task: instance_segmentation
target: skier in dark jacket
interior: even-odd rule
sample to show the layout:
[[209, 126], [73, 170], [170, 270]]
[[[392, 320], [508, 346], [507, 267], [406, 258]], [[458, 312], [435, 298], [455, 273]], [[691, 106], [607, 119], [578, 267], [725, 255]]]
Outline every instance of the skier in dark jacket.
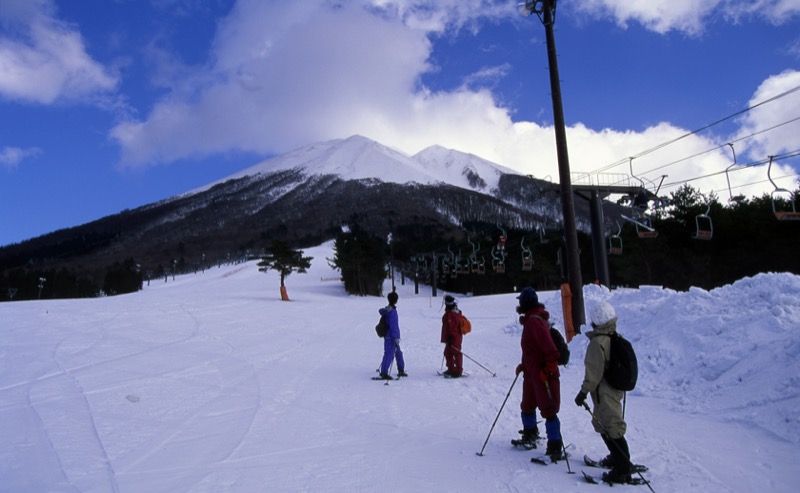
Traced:
[[388, 294], [387, 299], [389, 304], [385, 307], [378, 310], [381, 316], [386, 315], [387, 332], [384, 338], [384, 353], [380, 369], [380, 377], [387, 380], [393, 379], [389, 374], [389, 370], [394, 359], [397, 360], [398, 377], [406, 377], [405, 366], [403, 353], [400, 346], [400, 333], [398, 315], [396, 305], [398, 301], [398, 294], [394, 291]]
[[531, 287], [525, 287], [518, 296], [519, 304], [517, 308], [523, 328], [521, 337], [522, 361], [517, 367], [516, 374], [523, 373], [523, 388], [521, 405], [522, 431], [523, 439], [534, 443], [539, 434], [536, 422], [536, 409], [538, 408], [545, 423], [547, 442], [546, 454], [553, 460], [559, 460], [564, 457], [563, 446], [559, 419], [557, 415], [560, 409], [560, 374], [558, 368], [559, 352], [550, 334], [549, 315], [544, 305], [539, 302], [537, 293]]
[[610, 452], [608, 456], [600, 461], [602, 466], [611, 467], [610, 471], [602, 476], [608, 483], [626, 483], [630, 481], [631, 467], [629, 447], [625, 438], [626, 424], [623, 418], [622, 401], [625, 392], [613, 388], [603, 377], [610, 358], [610, 335], [616, 332], [617, 317], [612, 306], [605, 301], [598, 301], [591, 306], [589, 314], [593, 330], [585, 334], [590, 340], [584, 360], [585, 374], [581, 389], [574, 399], [577, 406], [583, 406], [588, 395], [591, 395], [594, 407], [592, 424], [603, 440]]
[[448, 294], [445, 298], [445, 311], [442, 318], [441, 342], [445, 344], [444, 355], [447, 369], [444, 373], [447, 377], [457, 378], [462, 376], [463, 368], [463, 356], [461, 350], [463, 335], [460, 328], [462, 315], [458, 308], [456, 300]]

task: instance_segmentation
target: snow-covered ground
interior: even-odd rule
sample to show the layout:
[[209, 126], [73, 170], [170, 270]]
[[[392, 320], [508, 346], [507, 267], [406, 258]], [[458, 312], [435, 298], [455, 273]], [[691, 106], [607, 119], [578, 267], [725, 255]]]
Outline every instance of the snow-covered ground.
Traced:
[[[582, 335], [571, 342], [572, 362], [562, 372], [562, 429], [572, 460], [545, 467], [529, 462], [534, 453], [512, 449], [509, 441], [519, 430], [520, 382], [514, 388], [481, 457], [479, 453], [515, 377], [520, 335], [514, 294], [459, 299], [461, 308], [473, 323], [473, 332], [464, 339], [464, 352], [496, 375], [465, 359], [468, 378], [448, 381], [437, 375], [442, 359], [439, 337], [443, 292], [431, 299], [431, 289], [397, 281], [402, 336], [409, 378], [387, 384], [371, 380], [381, 356], [382, 344], [373, 331], [383, 299], [347, 296], [328, 265], [332, 244], [304, 251], [315, 258], [309, 274], [294, 274], [286, 280], [291, 302], [281, 302], [276, 273], [259, 273], [254, 263], [215, 267], [203, 273], [153, 282], [140, 293], [101, 299], [0, 303], [0, 491], [7, 492], [540, 492], [596, 491], [607, 487], [584, 484], [580, 471], [600, 473], [581, 464], [584, 453], [600, 458], [606, 451], [585, 410], [571, 402], [583, 377], [582, 360], [587, 341]], [[764, 273], [712, 291], [676, 292], [655, 287], [610, 291], [587, 285], [586, 301], [605, 296], [617, 310], [620, 331], [635, 343], [640, 363], [639, 385], [627, 398], [628, 437], [634, 461], [650, 466], [647, 476], [655, 492], [794, 492], [798, 489], [795, 469], [800, 451], [800, 276]], [[557, 323], [562, 319], [559, 293], [539, 293]], [[613, 491], [647, 491], [645, 486], [615, 486]]]

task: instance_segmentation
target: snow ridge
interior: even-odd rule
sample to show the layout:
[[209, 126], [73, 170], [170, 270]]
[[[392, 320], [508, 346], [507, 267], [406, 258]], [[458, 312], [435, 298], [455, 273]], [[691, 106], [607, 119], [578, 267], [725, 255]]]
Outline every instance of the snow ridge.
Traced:
[[428, 184], [444, 183], [484, 193], [491, 193], [497, 189], [500, 177], [504, 174], [519, 174], [514, 171], [473, 155], [437, 146], [427, 148], [414, 155], [410, 156], [362, 136], [356, 135], [345, 139], [338, 139], [310, 145], [263, 161], [232, 175], [191, 192], [196, 193], [228, 180], [285, 170], [300, 170], [306, 175], [335, 175], [344, 180], [364, 180], [375, 179], [381, 182], [403, 184], [411, 183]]

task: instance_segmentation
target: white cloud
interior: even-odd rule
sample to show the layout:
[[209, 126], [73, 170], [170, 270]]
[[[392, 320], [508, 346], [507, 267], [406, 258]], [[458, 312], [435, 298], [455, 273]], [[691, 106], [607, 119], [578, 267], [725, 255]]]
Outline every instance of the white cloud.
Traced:
[[0, 38], [0, 97], [15, 101], [49, 104], [63, 100], [79, 100], [92, 99], [115, 88], [118, 79], [88, 54], [80, 33], [54, 17], [55, 7], [51, 1], [4, 0], [0, 13], [0, 21], [5, 29], [5, 35]]
[[37, 148], [30, 148], [6, 147], [1, 149], [0, 150], [0, 167], [9, 169], [9, 170], [17, 168], [20, 162], [27, 158], [37, 156], [41, 154], [41, 150]]
[[145, 121], [121, 123], [110, 133], [123, 147], [122, 165], [156, 164], [194, 155], [241, 149], [265, 153], [283, 151], [312, 142], [358, 133], [392, 116], [402, 119], [412, 101], [420, 74], [426, 72], [430, 45], [425, 32], [407, 28], [399, 19], [377, 16], [348, 4], [336, 9], [323, 8], [312, 3], [244, 1], [239, 3], [229, 17], [221, 23], [210, 65], [201, 68], [191, 82], [191, 95], [182, 100], [173, 95], [157, 104]]
[[746, 20], [753, 17], [763, 18], [775, 24], [781, 24], [789, 21], [800, 13], [800, 0], [727, 0], [724, 4], [726, 15], [737, 20]]
[[[756, 90], [747, 106], [752, 106], [777, 97], [771, 102], [760, 105], [746, 114], [740, 121], [739, 137], [748, 137], [746, 141], [749, 156], [757, 160], [764, 160], [770, 157], [800, 152], [800, 123], [798, 110], [800, 107], [800, 70], [787, 70], [765, 80]], [[773, 164], [773, 177], [778, 176], [793, 175], [794, 171], [789, 165]], [[793, 182], [798, 179], [794, 176], [781, 181], [780, 186], [794, 190]]]
[[578, 12], [597, 18], [611, 18], [620, 26], [627, 27], [629, 23], [634, 22], [639, 23], [647, 29], [660, 33], [664, 33], [675, 30], [694, 35], [701, 33], [703, 29], [703, 19], [724, 0], [705, 0], [701, 2], [694, 0], [629, 0], [620, 2], [615, 0], [580, 0], [571, 7]]
[[663, 34], [673, 30], [697, 36], [703, 32], [705, 23], [710, 17], [718, 15], [737, 21], [742, 20], [763, 19], [776, 24], [787, 22], [800, 13], [800, 0], [704, 0], [699, 2], [695, 0], [580, 0], [569, 5], [577, 12], [595, 18], [610, 18], [623, 28], [635, 22], [652, 31]]
[[[798, 137], [800, 133], [800, 121], [782, 125], [799, 117], [800, 103], [800, 71], [794, 70], [788, 70], [770, 77], [760, 84], [748, 103], [748, 106], [760, 105], [747, 113], [740, 121], [741, 129], [740, 136], [755, 134], [748, 142], [751, 149], [750, 154], [760, 156], [773, 155], [800, 150], [800, 141]], [[778, 127], [768, 132], [758, 133], [772, 127]]]
[[[340, 3], [331, 9], [328, 2], [276, 2], [242, 0], [220, 24], [207, 66], [196, 67], [187, 79], [186, 67], [181, 66], [180, 81], [162, 81], [163, 87], [177, 87], [142, 120], [121, 122], [110, 133], [122, 148], [121, 166], [131, 167], [155, 165], [187, 158], [239, 150], [267, 154], [285, 152], [313, 142], [359, 134], [411, 154], [435, 144], [474, 154], [536, 177], [559, 181], [553, 127], [512, 120], [512, 109], [502, 107], [490, 90], [467, 83], [450, 92], [433, 92], [421, 85], [420, 77], [431, 69], [431, 31], [441, 32], [471, 24], [470, 15], [480, 15], [482, 2], [447, 1], [435, 3], [373, 1], [368, 9], [357, 2]], [[623, 156], [635, 155], [688, 132], [664, 122], [641, 131], [595, 130], [579, 124], [568, 129], [571, 169], [575, 172], [595, 171]], [[729, 149], [711, 138], [692, 136], [657, 152], [634, 160], [634, 174], [656, 185], [666, 173], [666, 183], [679, 181], [681, 177], [720, 173], [733, 162]], [[750, 169], [736, 172], [733, 186], [749, 185], [732, 193], [760, 194], [756, 183], [766, 177], [763, 170]], [[692, 185], [706, 193], [727, 194], [728, 186], [724, 172]], [[676, 16], [689, 15], [689, 0], [670, 3]], [[506, 67], [497, 66], [475, 74], [476, 79], [502, 75]], [[629, 174], [627, 161], [606, 172]], [[621, 2], [643, 11], [650, 2]], [[516, 12], [503, 3], [504, 11], [516, 16]], [[656, 8], [648, 12], [655, 19], [661, 11]], [[698, 29], [703, 15], [694, 13]], [[698, 154], [695, 159], [679, 161], [687, 156]], [[499, 15], [493, 6], [488, 15]], [[584, 2], [584, 7], [600, 3]]]

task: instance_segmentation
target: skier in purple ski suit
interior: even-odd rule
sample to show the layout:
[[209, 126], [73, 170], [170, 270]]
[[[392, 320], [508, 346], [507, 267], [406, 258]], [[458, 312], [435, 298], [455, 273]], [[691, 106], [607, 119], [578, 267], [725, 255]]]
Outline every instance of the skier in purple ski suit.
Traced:
[[378, 309], [381, 316], [386, 315], [387, 332], [384, 338], [384, 353], [380, 369], [380, 377], [387, 380], [392, 378], [389, 374], [389, 370], [393, 360], [397, 360], [398, 377], [402, 377], [406, 376], [404, 359], [400, 344], [400, 333], [398, 317], [396, 306], [398, 300], [398, 296], [396, 292], [390, 292], [387, 297], [389, 304], [384, 308]]

